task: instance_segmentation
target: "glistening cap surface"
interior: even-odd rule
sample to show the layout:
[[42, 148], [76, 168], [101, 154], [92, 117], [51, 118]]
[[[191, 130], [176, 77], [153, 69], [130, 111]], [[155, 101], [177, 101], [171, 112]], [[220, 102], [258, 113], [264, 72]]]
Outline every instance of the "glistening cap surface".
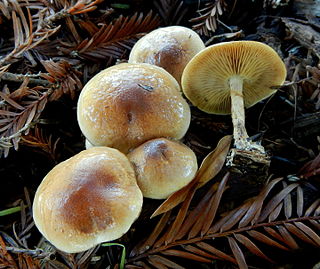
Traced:
[[135, 149], [128, 154], [129, 159], [135, 168], [138, 184], [145, 198], [146, 197], [156, 199], [164, 199], [174, 192], [180, 189], [189, 183], [194, 177], [197, 171], [197, 159], [193, 151], [185, 145], [181, 143], [162, 138], [158, 138], [146, 142]]
[[83, 133], [90, 143], [97, 146], [107, 146], [116, 148], [125, 153], [131, 149], [150, 139], [158, 137], [167, 137], [175, 139], [181, 139], [187, 131], [190, 123], [190, 109], [185, 99], [183, 99], [180, 87], [174, 78], [162, 68], [148, 64], [131, 64], [123, 63], [106, 69], [99, 73], [88, 82], [83, 89], [79, 98], [77, 110], [78, 122]]
[[163, 68], [171, 74], [180, 83], [183, 70], [192, 57], [205, 48], [205, 45], [197, 33], [190, 29], [182, 26], [169, 26], [154, 30], [143, 37], [133, 46], [129, 56], [129, 63], [147, 63], [159, 66]]
[[253, 41], [234, 41], [213, 45], [198, 53], [187, 65], [183, 73], [182, 80], [182, 89], [187, 98], [196, 106], [200, 109], [208, 113], [219, 114], [231, 114], [231, 106], [229, 82], [230, 77], [237, 76], [243, 80], [243, 95], [245, 107], [249, 107], [269, 96], [276, 91], [270, 87], [282, 85], [286, 77], [286, 69], [284, 64], [276, 52], [269, 46], [259, 42]]
[[112, 148], [101, 147], [85, 150], [54, 167], [43, 180], [36, 192], [33, 205], [33, 216], [36, 226], [45, 237], [49, 241], [60, 250], [71, 253], [84, 251], [102, 242], [114, 240], [120, 237], [127, 232], [134, 221], [140, 214], [143, 199], [142, 194], [137, 184], [133, 168], [125, 155]]

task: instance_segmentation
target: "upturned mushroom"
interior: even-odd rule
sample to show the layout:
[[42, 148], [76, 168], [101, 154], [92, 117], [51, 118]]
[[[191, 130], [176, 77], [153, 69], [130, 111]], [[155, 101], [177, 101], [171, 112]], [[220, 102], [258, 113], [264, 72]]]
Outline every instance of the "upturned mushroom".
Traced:
[[183, 70], [192, 57], [205, 48], [205, 45], [197, 33], [190, 29], [182, 26], [168, 26], [170, 27], [165, 27], [154, 30], [143, 37], [134, 45], [130, 53], [128, 63], [147, 63], [159, 66], [163, 68], [167, 71], [180, 83]]
[[269, 46], [259, 42], [253, 41], [234, 41], [213, 45], [199, 52], [187, 65], [183, 73], [182, 80], [182, 88], [185, 95], [196, 107], [208, 113], [217, 114], [232, 114], [234, 145], [238, 151], [253, 152], [262, 155], [266, 154], [264, 148], [258, 143], [250, 141], [245, 126], [245, 114], [244, 109], [252, 106], [258, 102], [271, 95], [276, 91], [273, 86], [277, 86], [282, 85], [286, 77], [286, 69], [284, 63], [276, 52]]
[[125, 153], [146, 141], [158, 137], [166, 137], [174, 139], [181, 139], [187, 131], [190, 123], [190, 108], [186, 101], [182, 96], [182, 92], [178, 83], [168, 72], [161, 68], [150, 64], [132, 64], [125, 63], [110, 67], [102, 71], [95, 76], [86, 84], [81, 93], [79, 98], [77, 110], [78, 121], [81, 130], [86, 138], [92, 145], [99, 146], [106, 146], [116, 148]]
[[188, 184], [194, 177], [197, 171], [197, 159], [193, 151], [188, 147], [182, 143], [173, 141], [163, 138], [158, 138], [146, 142], [132, 151], [127, 155], [135, 170], [138, 184], [142, 192], [144, 197], [155, 199], [165, 199], [171, 194]]
[[104, 147], [97, 147], [83, 151], [54, 167], [45, 177], [36, 192], [33, 204], [33, 216], [36, 226], [46, 239], [63, 252], [74, 253], [87, 250], [102, 242], [116, 240], [128, 231], [132, 224], [138, 217], [142, 208], [143, 196], [137, 184], [134, 170], [127, 157], [116, 149]]

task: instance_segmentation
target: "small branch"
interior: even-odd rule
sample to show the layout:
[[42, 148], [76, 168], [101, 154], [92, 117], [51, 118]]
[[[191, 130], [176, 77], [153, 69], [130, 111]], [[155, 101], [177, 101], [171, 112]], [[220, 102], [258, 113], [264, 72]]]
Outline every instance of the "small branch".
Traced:
[[276, 221], [268, 223], [261, 223], [254, 225], [231, 230], [225, 232], [210, 234], [205, 235], [201, 237], [197, 237], [185, 240], [181, 240], [175, 241], [169, 244], [160, 246], [156, 248], [150, 250], [146, 252], [130, 258], [127, 262], [130, 263], [144, 258], [157, 253], [160, 253], [165, 250], [178, 246], [196, 243], [199, 242], [210, 239], [212, 240], [218, 238], [226, 237], [237, 233], [241, 233], [261, 227], [273, 227], [286, 224], [286, 223], [290, 223], [306, 221], [313, 220], [320, 221], [320, 216], [306, 216], [290, 219], [280, 221]]
[[21, 136], [21, 132], [22, 133], [33, 126], [34, 124], [35, 126], [36, 122], [30, 122], [30, 123], [25, 125], [15, 133], [9, 136], [5, 137], [0, 137], [0, 143], [7, 142], [11, 140], [20, 136]]
[[71, 16], [71, 15], [67, 10], [63, 9], [58, 12], [54, 14], [51, 15], [43, 20], [41, 24], [41, 28], [45, 28], [45, 26], [53, 26], [53, 25], [55, 21], [63, 19], [67, 17]]
[[50, 82], [46, 80], [34, 78], [40, 76], [40, 73], [35, 75], [29, 74], [16, 74], [8, 72], [4, 72], [3, 74], [0, 74], [0, 81], [3, 80], [15, 82], [22, 82], [26, 79], [24, 78], [29, 78], [29, 83], [38, 85], [47, 86], [51, 83]]
[[[52, 252], [45, 252], [41, 249], [33, 249], [35, 250], [29, 249], [25, 249], [14, 247], [6, 246], [6, 250], [11, 252], [13, 253], [22, 254], [20, 253], [25, 254], [37, 257], [37, 258], [41, 258], [48, 257], [54, 253]], [[1, 245], [0, 248], [2, 248]]]

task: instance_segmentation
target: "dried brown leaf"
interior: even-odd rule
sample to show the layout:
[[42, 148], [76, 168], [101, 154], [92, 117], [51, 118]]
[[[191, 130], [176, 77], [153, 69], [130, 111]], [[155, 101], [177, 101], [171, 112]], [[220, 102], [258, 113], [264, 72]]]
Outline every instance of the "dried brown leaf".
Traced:
[[197, 188], [201, 187], [218, 174], [221, 170], [225, 162], [230, 146], [232, 140], [232, 136], [224, 136], [218, 143], [216, 149], [209, 153], [203, 161], [195, 177], [188, 185], [176, 192], [169, 196], [156, 210], [151, 217], [154, 217], [158, 215], [168, 211], [172, 209], [186, 199], [187, 194]]
[[243, 227], [247, 225], [248, 225], [250, 221], [252, 225], [256, 223], [260, 214], [264, 200], [272, 189], [277, 183], [281, 181], [281, 177], [276, 179], [272, 180], [261, 192], [255, 200], [245, 215], [241, 220], [239, 223], [239, 228]]
[[258, 256], [259, 257], [264, 259], [270, 262], [271, 263], [275, 263], [275, 262], [265, 255], [250, 239], [245, 236], [241, 234], [234, 234], [234, 237], [242, 244], [252, 253]]
[[281, 235], [284, 240], [283, 242], [287, 244], [291, 249], [298, 249], [299, 247], [297, 243], [285, 227], [280, 225], [281, 226], [277, 226], [277, 228]]
[[304, 201], [304, 197], [303, 190], [300, 185], [299, 187], [298, 185], [297, 190], [297, 216], [300, 217], [303, 215]]
[[240, 269], [248, 269], [248, 268], [244, 255], [242, 251], [238, 245], [235, 239], [231, 237], [228, 237], [228, 241], [233, 254], [237, 262]]
[[[174, 262], [168, 259], [158, 255], [153, 255], [148, 258], [149, 262], [153, 265], [155, 265], [155, 263], [159, 265], [160, 264], [169, 268], [180, 269], [185, 269], [185, 267], [181, 266]], [[161, 268], [160, 266], [159, 268]]]
[[264, 227], [263, 227], [266, 232], [276, 239], [284, 243], [285, 243], [285, 241], [283, 237], [276, 231], [270, 227], [266, 227], [268, 226]]
[[171, 256], [175, 256], [187, 259], [194, 260], [199, 262], [210, 263], [211, 261], [211, 260], [204, 257], [199, 256], [191, 253], [189, 252], [178, 250], [173, 249], [169, 249], [164, 251], [163, 250], [162, 254]]
[[225, 217], [225, 222], [221, 224], [220, 230], [221, 232], [229, 230], [236, 225], [245, 214], [252, 204], [252, 201], [247, 201], [244, 205], [240, 206], [236, 211], [231, 214], [227, 215], [227, 217]]
[[197, 245], [197, 246], [209, 252], [223, 260], [225, 260], [235, 264], [237, 263], [235, 259], [229, 255], [219, 250], [208, 244], [204, 242], [200, 242], [195, 244]]
[[[289, 219], [292, 215], [292, 205], [291, 194], [289, 193], [284, 199], [284, 212], [287, 219]], [[284, 187], [287, 187], [287, 184], [283, 181], [282, 183]]]
[[226, 185], [229, 177], [230, 176], [228, 172], [221, 181], [221, 183], [220, 183], [216, 193], [212, 198], [212, 199], [209, 203], [210, 206], [208, 206], [209, 209], [206, 215], [207, 219], [206, 220], [203, 224], [201, 231], [201, 234], [202, 236], [207, 233], [215, 218], [217, 211], [219, 205], [223, 194], [226, 189]]
[[300, 222], [295, 222], [294, 224], [307, 235], [316, 243], [319, 248], [320, 244], [320, 238], [318, 234], [314, 232], [311, 228], [304, 224]]
[[283, 203], [281, 203], [269, 214], [268, 218], [268, 222], [272, 222], [278, 218], [282, 209], [283, 209]]
[[252, 231], [247, 231], [248, 234], [253, 238], [257, 240], [273, 247], [275, 247], [288, 251], [289, 249], [262, 233], [254, 230], [250, 230]]
[[304, 215], [307, 216], [309, 216], [313, 214], [320, 204], [320, 198], [316, 200], [309, 206], [309, 207], [306, 211]]
[[168, 269], [168, 267], [160, 261], [153, 256], [149, 256], [151, 257], [148, 257], [148, 262], [156, 268], [163, 269]]
[[309, 238], [304, 232], [294, 225], [290, 223], [285, 223], [284, 225], [291, 233], [295, 235], [300, 239], [310, 244], [317, 246], [314, 241]]
[[188, 246], [184, 246], [184, 249], [197, 255], [208, 258], [213, 259], [211, 260], [219, 259], [219, 257], [208, 253], [203, 250], [200, 249], [191, 245], [186, 245]]
[[299, 185], [298, 183], [293, 183], [284, 189], [273, 198], [266, 206], [262, 212], [258, 220], [260, 222], [264, 221], [268, 216], [278, 205], [278, 204], [282, 202], [289, 193]]
[[214, 194], [216, 193], [219, 183], [218, 182], [212, 185], [212, 186], [206, 194], [201, 200], [198, 204], [190, 213], [187, 217], [180, 231], [177, 236], [178, 239], [183, 238], [189, 231], [188, 238], [192, 238], [198, 234], [199, 234], [203, 225], [204, 220], [205, 222], [205, 217], [203, 213], [203, 209], [208, 207], [205, 205], [209, 204], [209, 201]]
[[172, 225], [171, 228], [165, 238], [166, 245], [167, 244], [177, 239], [176, 237], [180, 230], [184, 220], [185, 220], [187, 213], [189, 209], [190, 204], [195, 192], [195, 190], [192, 192], [188, 193], [186, 198], [182, 204], [182, 205], [175, 220]]
[[146, 250], [152, 247], [165, 227], [168, 221], [170, 216], [170, 212], [166, 212], [161, 218], [149, 237], [148, 238], [143, 244], [136, 249], [132, 249], [134, 250], [130, 253], [130, 256], [134, 256], [138, 254], [142, 253]]

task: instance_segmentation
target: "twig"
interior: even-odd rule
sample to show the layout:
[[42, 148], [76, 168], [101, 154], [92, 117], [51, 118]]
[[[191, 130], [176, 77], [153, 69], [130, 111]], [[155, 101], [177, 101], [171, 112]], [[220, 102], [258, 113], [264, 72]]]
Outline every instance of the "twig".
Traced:
[[313, 79], [312, 77], [308, 77], [297, 81], [291, 81], [284, 84], [283, 85], [273, 86], [269, 87], [272, 89], [279, 89], [289, 86], [295, 85], [305, 81], [308, 81]]
[[239, 31], [232, 33], [234, 32], [221, 34], [220, 35], [216, 35], [212, 36], [209, 40], [205, 42], [206, 47], [207, 46], [212, 43], [215, 39], [223, 38], [230, 39], [236, 37], [241, 37], [243, 34], [243, 30], [239, 30]]
[[38, 85], [47, 86], [51, 83], [50, 82], [46, 80], [34, 78], [40, 76], [40, 72], [39, 74], [16, 74], [9, 72], [5, 72], [2, 74], [0, 74], [0, 81], [3, 80], [17, 82], [23, 82], [27, 76], [29, 79], [29, 83]]
[[18, 137], [25, 131], [30, 128], [37, 123], [36, 121], [34, 122], [30, 122], [30, 123], [25, 125], [15, 133], [9, 136], [5, 137], [0, 137], [0, 143], [7, 142], [13, 139]]
[[[27, 254], [32, 256], [36, 256], [38, 258], [42, 258], [47, 257], [53, 254], [53, 252], [45, 252], [41, 249], [37, 249], [39, 248], [33, 250], [31, 249], [25, 249], [16, 247], [12, 247], [6, 246], [6, 250], [11, 252], [14, 253], [20, 253]], [[1, 245], [0, 248], [2, 248]]]
[[63, 19], [72, 15], [65, 9], [63, 9], [56, 13], [51, 15], [43, 20], [40, 26], [42, 27], [40, 28], [45, 28], [45, 26], [53, 26], [53, 25], [55, 21]]

